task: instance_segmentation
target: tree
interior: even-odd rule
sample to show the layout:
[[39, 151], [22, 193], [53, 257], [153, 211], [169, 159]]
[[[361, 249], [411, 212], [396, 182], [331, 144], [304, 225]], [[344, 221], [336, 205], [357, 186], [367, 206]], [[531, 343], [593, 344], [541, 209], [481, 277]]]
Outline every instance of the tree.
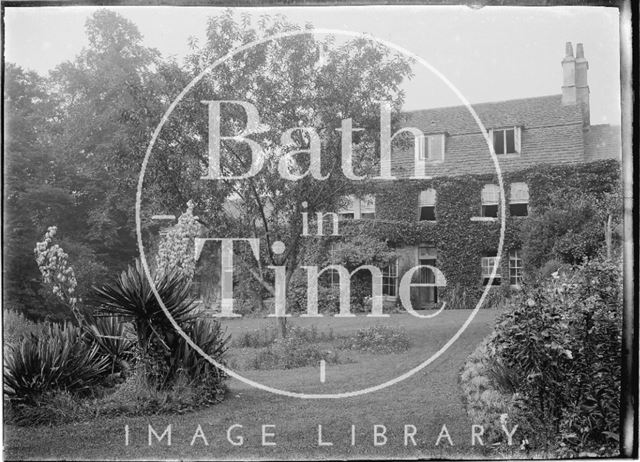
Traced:
[[[364, 192], [365, 186], [345, 178], [341, 166], [341, 119], [352, 118], [354, 128], [364, 128], [353, 135], [355, 174], [378, 173], [377, 157], [380, 131], [379, 101], [389, 101], [396, 117], [404, 99], [399, 84], [411, 74], [410, 61], [363, 37], [340, 43], [333, 37], [320, 40], [310, 33], [267, 42], [245, 51], [207, 75], [179, 104], [160, 135], [149, 171], [149, 190], [158, 197], [194, 198], [198, 215], [212, 237], [251, 237], [260, 239], [261, 251], [257, 263], [246, 246], [235, 249], [237, 264], [273, 294], [273, 275], [267, 265], [285, 266], [287, 283], [297, 266], [304, 241], [302, 234], [302, 211], [314, 216], [316, 211], [330, 212], [339, 209], [345, 194], [354, 191]], [[207, 106], [201, 102], [212, 100], [250, 101], [259, 110], [262, 126], [250, 137], [265, 147], [264, 165], [258, 174], [242, 181], [208, 181], [199, 179], [207, 162]], [[222, 16], [210, 18], [207, 30], [207, 42], [201, 47], [195, 46], [187, 60], [189, 75], [194, 77], [216, 59], [240, 45], [281, 32], [301, 29], [279, 16], [262, 16], [255, 25], [247, 14], [238, 19], [228, 10]], [[228, 142], [221, 147], [222, 169], [225, 174], [247, 172], [251, 153], [245, 144]], [[221, 110], [222, 132], [238, 134], [247, 122], [245, 110], [237, 105], [224, 105]], [[319, 180], [308, 175], [296, 181], [282, 178], [282, 158], [287, 158], [291, 175], [298, 175], [312, 168], [326, 179]], [[315, 142], [321, 146], [322, 158], [320, 166], [313, 165], [308, 154], [303, 152]], [[272, 246], [278, 240], [286, 245], [283, 253], [274, 252]], [[290, 136], [285, 145], [281, 144], [281, 135], [296, 126], [300, 128], [288, 132]], [[317, 137], [303, 127], [314, 127]]]
[[621, 187], [618, 183], [608, 192], [599, 192], [569, 189], [559, 191], [550, 194], [548, 202], [529, 218], [527, 227], [523, 231], [524, 252], [528, 266], [540, 269], [548, 262], [553, 260], [572, 265], [581, 263], [583, 259], [595, 257], [606, 246], [610, 258], [614, 231], [622, 219]]
[[120, 268], [124, 262], [130, 261], [137, 252], [135, 237], [134, 210], [136, 184], [142, 158], [151, 133], [161, 114], [161, 95], [157, 93], [154, 84], [155, 67], [159, 60], [158, 52], [142, 45], [142, 36], [135, 25], [114, 12], [102, 9], [96, 12], [87, 20], [86, 29], [89, 45], [73, 60], [59, 65], [52, 73], [52, 82], [60, 100], [64, 120], [56, 149], [56, 162], [74, 167], [64, 179], [64, 185], [73, 195], [78, 211], [86, 220], [86, 225], [82, 230], [85, 239], [109, 268]]
[[51, 224], [56, 224], [64, 238], [63, 244], [74, 266], [83, 270], [78, 273], [78, 294], [84, 294], [109, 269], [119, 269], [137, 254], [134, 220], [135, 187], [141, 160], [151, 132], [162, 112], [162, 103], [167, 97], [163, 92], [174, 93], [165, 81], [155, 84], [158, 53], [141, 45], [142, 37], [134, 24], [111, 11], [99, 10], [90, 17], [86, 26], [89, 44], [75, 60], [61, 64], [46, 78], [8, 63], [6, 68], [5, 95], [6, 124], [5, 167], [6, 171], [5, 228], [6, 235], [5, 252], [5, 301], [33, 317], [49, 317], [57, 320], [67, 317], [68, 309], [43, 288], [36, 264], [32, 257], [33, 245]]
[[4, 256], [4, 303], [32, 317], [50, 316], [54, 319], [62, 319], [68, 315], [66, 308], [57, 300], [49, 298], [40, 291], [41, 286], [38, 268], [33, 258], [33, 245], [51, 223], [63, 223], [75, 227], [79, 224], [73, 212], [73, 199], [71, 194], [57, 185], [57, 179], [64, 174], [55, 164], [50, 147], [59, 129], [56, 97], [48, 92], [46, 80], [34, 72], [27, 71], [9, 62], [5, 69], [4, 107], [6, 116], [4, 129], [5, 137], [4, 165], [5, 177], [4, 221], [5, 231]]

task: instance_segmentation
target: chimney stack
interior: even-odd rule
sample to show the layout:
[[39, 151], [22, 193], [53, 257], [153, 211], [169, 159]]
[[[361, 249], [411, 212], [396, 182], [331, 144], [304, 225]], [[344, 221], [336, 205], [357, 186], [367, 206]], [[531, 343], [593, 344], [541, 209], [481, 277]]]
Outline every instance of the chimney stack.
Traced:
[[583, 123], [586, 127], [590, 124], [589, 91], [587, 79], [588, 62], [584, 57], [583, 43], [578, 43], [576, 47], [576, 55], [574, 59], [573, 48], [571, 42], [566, 42], [565, 55], [562, 61], [563, 74], [562, 101], [562, 105], [579, 105], [581, 109], [583, 117]]

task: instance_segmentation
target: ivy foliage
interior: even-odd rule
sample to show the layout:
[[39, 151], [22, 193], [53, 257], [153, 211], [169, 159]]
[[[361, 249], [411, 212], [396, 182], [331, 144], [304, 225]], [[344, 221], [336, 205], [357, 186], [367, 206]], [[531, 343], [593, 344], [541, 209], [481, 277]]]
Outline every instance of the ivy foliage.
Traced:
[[[620, 219], [621, 203], [615, 199], [619, 192], [620, 164], [615, 160], [605, 160], [581, 164], [539, 166], [515, 172], [504, 172], [502, 176], [507, 204], [503, 250], [500, 265], [502, 277], [501, 291], [509, 292], [509, 250], [522, 249], [525, 272], [535, 272], [550, 259], [555, 258], [571, 263], [594, 255], [604, 242], [604, 222], [606, 215], [612, 214], [615, 222]], [[437, 247], [439, 268], [447, 278], [447, 287], [443, 290], [443, 294], [457, 286], [465, 287], [469, 295], [477, 298], [482, 292], [481, 257], [495, 254], [500, 240], [501, 221], [472, 221], [472, 217], [481, 216], [481, 191], [485, 184], [498, 184], [498, 178], [494, 175], [466, 175], [419, 180], [410, 179], [376, 183], [371, 186], [376, 198], [376, 219], [349, 220], [340, 223], [340, 232], [343, 239], [348, 240], [364, 235], [383, 241], [391, 247], [430, 245]], [[511, 216], [508, 205], [510, 184], [521, 181], [528, 185], [530, 196], [528, 217]], [[433, 187], [437, 193], [435, 222], [418, 221], [419, 213], [418, 203], [420, 192]], [[569, 214], [565, 211], [577, 205], [572, 198], [581, 197], [581, 203], [589, 205], [588, 213], [580, 209]], [[550, 217], [564, 214], [563, 228], [554, 228]], [[561, 208], [562, 200], [566, 206]]]

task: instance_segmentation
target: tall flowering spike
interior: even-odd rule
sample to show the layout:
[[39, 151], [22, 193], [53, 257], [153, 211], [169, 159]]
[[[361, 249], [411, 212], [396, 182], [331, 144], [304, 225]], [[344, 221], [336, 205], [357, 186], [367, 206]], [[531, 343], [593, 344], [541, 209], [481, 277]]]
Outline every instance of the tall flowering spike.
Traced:
[[58, 244], [52, 244], [57, 231], [57, 227], [53, 226], [49, 227], [45, 235], [44, 241], [36, 243], [34, 250], [35, 258], [43, 278], [44, 283], [51, 286], [52, 293], [68, 305], [81, 326], [84, 324], [84, 319], [77, 305], [78, 299], [73, 295], [77, 286], [77, 282], [73, 268], [68, 263], [68, 256]]
[[187, 204], [187, 209], [178, 219], [177, 224], [170, 228], [166, 234], [161, 238], [156, 259], [158, 273], [163, 274], [174, 269], [179, 270], [188, 280], [192, 280], [195, 272], [194, 241], [200, 232], [201, 226], [198, 221], [198, 217], [193, 215], [194, 202], [190, 200]]

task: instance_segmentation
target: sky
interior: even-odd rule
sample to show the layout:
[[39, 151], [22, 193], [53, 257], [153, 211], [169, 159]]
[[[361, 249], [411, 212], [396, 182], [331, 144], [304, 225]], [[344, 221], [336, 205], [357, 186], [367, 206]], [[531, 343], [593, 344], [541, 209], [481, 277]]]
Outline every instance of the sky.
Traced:
[[[601, 7], [486, 7], [476, 10], [465, 6], [404, 6], [292, 7], [237, 8], [238, 12], [247, 11], [254, 15], [282, 13], [291, 21], [303, 24], [309, 22], [317, 28], [328, 28], [367, 33], [395, 44], [423, 58], [449, 80], [471, 104], [561, 93], [562, 77], [561, 61], [564, 55], [565, 42], [583, 43], [589, 66], [591, 124], [608, 123], [618, 125], [620, 120], [619, 18], [617, 9]], [[74, 58], [87, 43], [84, 28], [85, 21], [98, 7], [65, 6], [61, 7], [5, 7], [5, 60], [44, 75], [60, 63]], [[135, 22], [144, 38], [144, 44], [159, 50], [164, 55], [182, 59], [188, 51], [188, 39], [193, 36], [203, 41], [207, 18], [223, 11], [218, 7], [124, 6], [108, 8]], [[413, 80], [404, 83], [406, 110], [458, 105], [463, 102], [431, 71], [418, 65]]]

